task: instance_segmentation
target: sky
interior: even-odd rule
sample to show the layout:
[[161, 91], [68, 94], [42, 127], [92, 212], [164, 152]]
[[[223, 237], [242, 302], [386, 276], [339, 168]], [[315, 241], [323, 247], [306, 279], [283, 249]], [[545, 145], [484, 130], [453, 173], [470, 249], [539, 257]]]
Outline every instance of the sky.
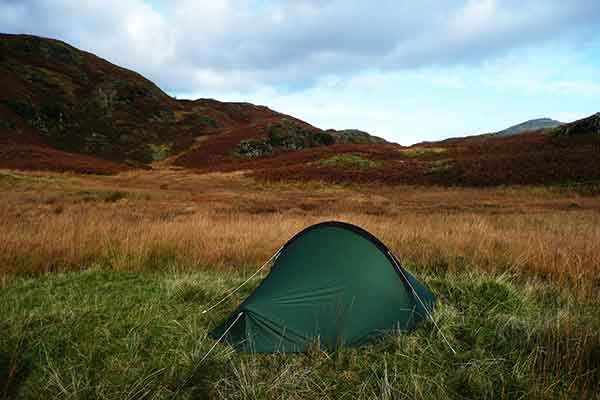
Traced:
[[585, 0], [210, 0], [0, 0], [0, 33], [25, 33], [56, 38], [142, 74], [176, 98], [213, 98], [224, 101], [241, 101], [264, 105], [299, 118], [323, 129], [361, 129], [403, 145], [452, 137], [496, 131], [529, 119], [547, 117], [567, 122], [600, 112], [600, 0]]

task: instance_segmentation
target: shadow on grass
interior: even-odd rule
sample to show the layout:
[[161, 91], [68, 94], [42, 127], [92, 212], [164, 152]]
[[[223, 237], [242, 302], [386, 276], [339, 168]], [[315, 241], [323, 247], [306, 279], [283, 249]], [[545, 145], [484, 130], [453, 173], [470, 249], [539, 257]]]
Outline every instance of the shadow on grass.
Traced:
[[23, 344], [19, 343], [10, 353], [6, 352], [0, 352], [0, 399], [10, 399], [15, 398], [24, 382], [30, 374], [32, 370], [32, 366], [31, 361], [24, 357], [25, 351]]

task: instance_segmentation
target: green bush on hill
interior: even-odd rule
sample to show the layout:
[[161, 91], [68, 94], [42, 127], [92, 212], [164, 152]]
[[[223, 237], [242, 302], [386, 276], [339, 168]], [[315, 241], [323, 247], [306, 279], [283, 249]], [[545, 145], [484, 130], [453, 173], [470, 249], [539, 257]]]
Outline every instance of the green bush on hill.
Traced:
[[172, 149], [170, 145], [168, 144], [150, 144], [149, 146], [151, 150], [152, 154], [153, 161], [159, 161], [163, 160], [171, 155]]
[[369, 169], [378, 168], [382, 166], [383, 162], [379, 161], [375, 161], [364, 158], [359, 154], [340, 154], [320, 161], [320, 164], [323, 166], [339, 168], [358, 169], [363, 169], [361, 170]]

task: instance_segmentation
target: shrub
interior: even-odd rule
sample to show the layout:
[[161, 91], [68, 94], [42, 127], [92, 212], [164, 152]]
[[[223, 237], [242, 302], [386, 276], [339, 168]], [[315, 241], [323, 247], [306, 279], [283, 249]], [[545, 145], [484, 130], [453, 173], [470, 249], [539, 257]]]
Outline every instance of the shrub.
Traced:
[[380, 161], [375, 161], [367, 159], [362, 157], [358, 154], [340, 154], [321, 161], [320, 160], [320, 164], [324, 166], [339, 168], [362, 169], [368, 169], [379, 168], [384, 164]]
[[272, 145], [262, 140], [256, 139], [246, 139], [248, 140], [243, 140], [239, 143], [235, 152], [236, 153], [242, 156], [249, 157], [259, 157], [264, 155], [271, 154], [273, 149]]

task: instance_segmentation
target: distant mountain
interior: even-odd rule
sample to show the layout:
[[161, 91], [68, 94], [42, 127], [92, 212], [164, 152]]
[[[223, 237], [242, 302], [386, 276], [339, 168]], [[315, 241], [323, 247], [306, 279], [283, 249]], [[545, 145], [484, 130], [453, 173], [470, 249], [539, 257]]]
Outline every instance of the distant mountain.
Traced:
[[[0, 34], [0, 148], [0, 168], [48, 169], [100, 173], [108, 173], [133, 167], [143, 167], [162, 160], [188, 166], [205, 166], [213, 163], [259, 157], [281, 152], [348, 142], [345, 135], [327, 132], [291, 116], [248, 103], [226, 103], [210, 99], [178, 100], [168, 95], [153, 83], [137, 73], [117, 66], [92, 54], [75, 48], [61, 41], [28, 35]], [[382, 140], [366, 134], [361, 136], [360, 143], [375, 143]]]
[[500, 136], [509, 136], [531, 131], [548, 128], [554, 128], [558, 126], [562, 125], [562, 122], [547, 118], [540, 118], [526, 121], [522, 123], [515, 125], [503, 130], [496, 132], [495, 135]]

